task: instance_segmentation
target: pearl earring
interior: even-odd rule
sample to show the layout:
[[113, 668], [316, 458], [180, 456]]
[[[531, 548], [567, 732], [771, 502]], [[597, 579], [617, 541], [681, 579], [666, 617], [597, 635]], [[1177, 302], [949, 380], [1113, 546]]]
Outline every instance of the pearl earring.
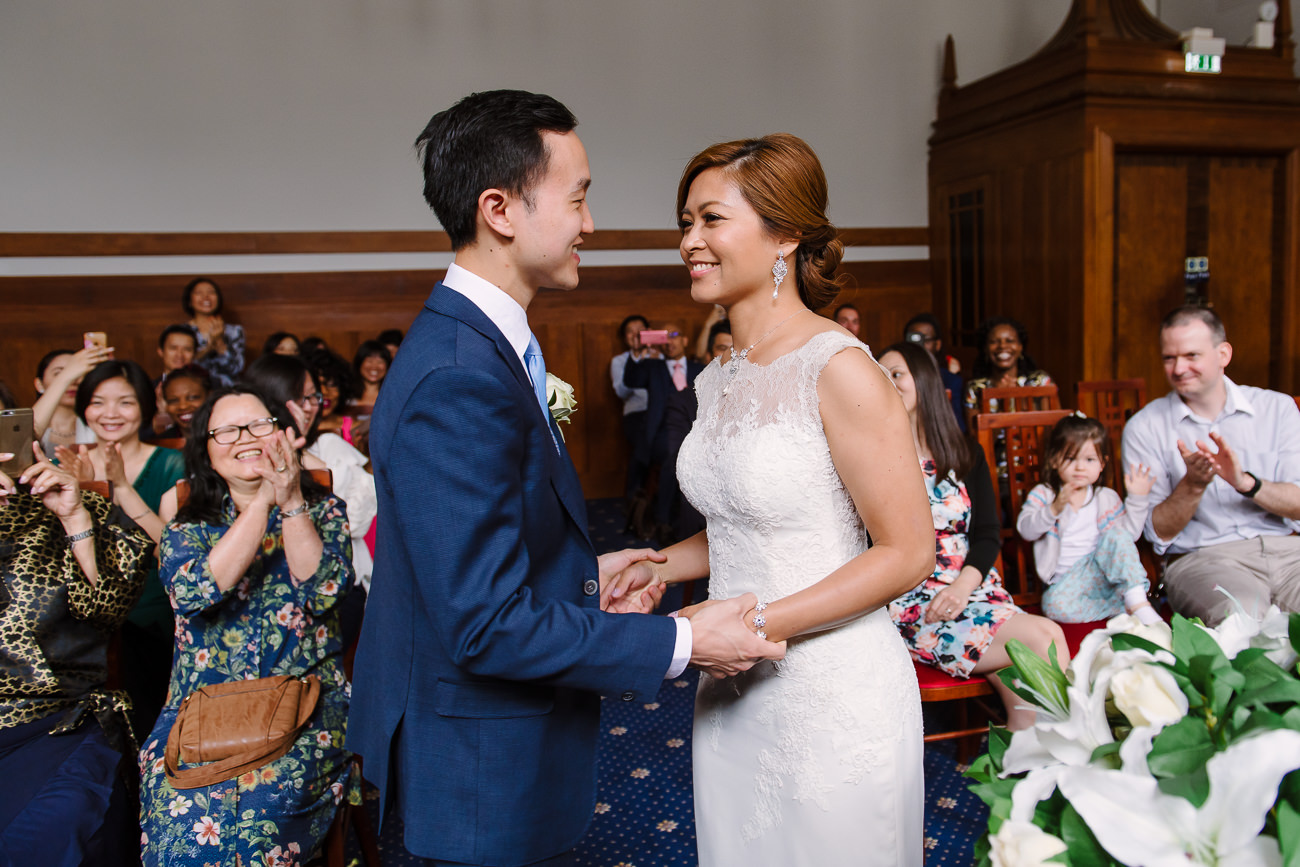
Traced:
[[786, 263], [783, 251], [778, 250], [778, 258], [776, 262], [771, 268], [774, 282], [774, 287], [772, 295], [772, 300], [777, 300], [779, 289], [784, 279], [788, 273], [788, 267]]

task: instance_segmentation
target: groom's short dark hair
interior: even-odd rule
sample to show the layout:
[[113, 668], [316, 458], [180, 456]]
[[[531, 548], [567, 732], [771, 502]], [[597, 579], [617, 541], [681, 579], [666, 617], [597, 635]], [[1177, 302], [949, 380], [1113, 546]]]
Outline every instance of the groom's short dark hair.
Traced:
[[496, 188], [521, 197], [530, 209], [529, 190], [545, 176], [549, 156], [542, 138], [542, 132], [567, 133], [576, 127], [577, 119], [568, 108], [550, 96], [514, 90], [498, 90], [471, 94], [432, 118], [416, 141], [424, 176], [424, 197], [450, 238], [452, 249], [457, 251], [475, 241], [477, 197], [486, 189]]

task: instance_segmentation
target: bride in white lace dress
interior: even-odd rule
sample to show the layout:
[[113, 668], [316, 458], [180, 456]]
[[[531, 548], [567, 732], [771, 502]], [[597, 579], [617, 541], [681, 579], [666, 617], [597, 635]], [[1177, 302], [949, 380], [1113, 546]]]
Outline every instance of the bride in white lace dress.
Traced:
[[678, 194], [682, 254], [691, 269], [693, 299], [727, 307], [736, 353], [716, 359], [696, 380], [700, 412], [677, 462], [682, 489], [707, 520], [707, 531], [665, 550], [666, 563], [640, 563], [624, 585], [629, 589], [710, 575], [710, 602], [753, 592], [762, 606], [745, 614], [747, 624], [773, 641], [788, 640], [785, 660], [763, 663], [729, 680], [702, 677], [696, 703], [693, 753], [699, 863], [705, 867], [773, 865], [921, 865], [923, 848], [922, 726], [918, 690], [911, 662], [885, 605], [923, 580], [933, 569], [933, 526], [903, 403], [864, 346], [834, 323], [810, 312], [828, 304], [839, 289], [832, 279], [842, 249], [825, 217], [826, 183], [815, 154], [794, 135], [715, 145], [695, 158], [685, 171]]

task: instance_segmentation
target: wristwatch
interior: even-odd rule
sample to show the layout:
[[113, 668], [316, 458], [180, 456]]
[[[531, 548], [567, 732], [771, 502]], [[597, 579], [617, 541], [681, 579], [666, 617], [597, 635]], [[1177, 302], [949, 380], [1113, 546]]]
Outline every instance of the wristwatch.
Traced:
[[1261, 489], [1263, 483], [1261, 479], [1252, 473], [1246, 470], [1245, 474], [1251, 477], [1254, 481], [1254, 485], [1248, 491], [1240, 492], [1245, 498], [1253, 499]]

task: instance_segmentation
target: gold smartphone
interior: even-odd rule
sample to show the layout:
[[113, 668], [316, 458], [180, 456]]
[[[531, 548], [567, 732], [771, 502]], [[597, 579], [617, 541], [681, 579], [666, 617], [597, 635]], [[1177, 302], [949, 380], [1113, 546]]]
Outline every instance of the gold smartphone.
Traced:
[[98, 347], [99, 348], [107, 348], [108, 345], [106, 333], [101, 331], [89, 331], [83, 333], [83, 346], [86, 348]]
[[34, 438], [34, 425], [33, 412], [30, 408], [0, 409], [0, 453], [10, 453], [13, 457], [0, 463], [0, 470], [16, 482], [20, 474], [35, 461], [32, 446]]

